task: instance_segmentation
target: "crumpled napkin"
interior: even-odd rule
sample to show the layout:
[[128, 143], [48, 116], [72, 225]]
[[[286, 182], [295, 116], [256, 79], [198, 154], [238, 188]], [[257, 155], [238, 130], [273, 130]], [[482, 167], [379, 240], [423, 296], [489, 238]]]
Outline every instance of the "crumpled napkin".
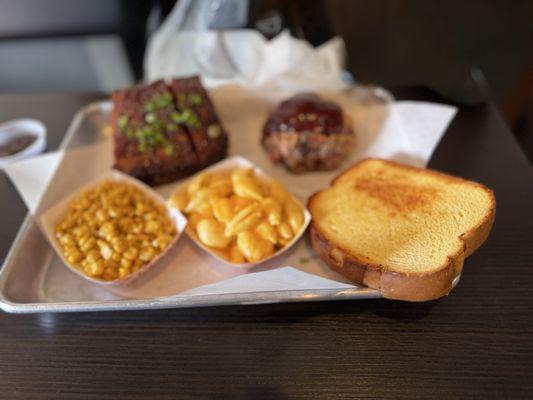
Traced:
[[308, 42], [292, 37], [288, 31], [284, 31], [271, 40], [266, 40], [257, 30], [242, 30], [210, 31], [188, 31], [170, 32], [163, 30], [154, 34], [150, 39], [145, 60], [145, 80], [149, 82], [157, 79], [196, 75], [200, 75], [204, 84], [208, 87], [212, 87], [234, 83], [258, 90], [262, 88], [305, 91], [338, 90], [345, 88], [347, 84], [342, 78], [342, 69], [344, 61], [345, 47], [343, 40], [337, 36], [317, 48], [312, 47]]
[[239, 84], [250, 88], [310, 90], [339, 90], [346, 87], [342, 72], [346, 50], [342, 38], [336, 37], [316, 48], [304, 40], [292, 37], [288, 30], [283, 31], [271, 40], [267, 40], [260, 32], [252, 29], [234, 29], [245, 25], [248, 13], [248, 2], [244, 0], [227, 0], [223, 1], [205, 0], [182, 0], [176, 4], [161, 26], [149, 37], [144, 62], [145, 81], [150, 82], [156, 79], [200, 75], [207, 88], [228, 84]]

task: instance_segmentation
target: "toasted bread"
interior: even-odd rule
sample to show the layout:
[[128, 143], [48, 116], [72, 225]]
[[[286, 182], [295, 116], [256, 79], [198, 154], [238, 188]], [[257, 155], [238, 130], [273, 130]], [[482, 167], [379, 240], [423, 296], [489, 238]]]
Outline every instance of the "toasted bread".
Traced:
[[333, 269], [357, 283], [380, 290], [385, 298], [413, 301], [427, 301], [447, 295], [452, 287], [452, 281], [462, 270], [464, 259], [475, 251], [488, 238], [495, 216], [495, 199], [492, 191], [483, 185], [434, 171], [416, 168], [381, 159], [367, 159], [355, 164], [337, 177], [327, 189], [317, 192], [309, 199], [308, 208], [312, 215], [310, 234], [313, 249]]

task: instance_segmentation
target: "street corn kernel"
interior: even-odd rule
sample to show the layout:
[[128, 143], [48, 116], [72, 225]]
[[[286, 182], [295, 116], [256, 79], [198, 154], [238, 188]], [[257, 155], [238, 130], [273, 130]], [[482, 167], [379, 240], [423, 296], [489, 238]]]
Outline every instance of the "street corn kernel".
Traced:
[[119, 277], [118, 272], [119, 271], [115, 269], [110, 267], [106, 267], [102, 275], [102, 278], [107, 281], [111, 281], [115, 280]]
[[103, 258], [107, 260], [110, 259], [113, 252], [110, 246], [106, 244], [100, 248], [100, 252]]
[[[188, 225], [195, 233], [198, 240], [232, 263], [255, 262], [263, 260], [290, 243], [292, 238], [301, 232], [304, 222], [304, 210], [278, 182], [267, 180], [259, 176], [251, 169], [238, 169], [226, 172], [200, 174], [191, 181], [185, 189], [180, 189], [170, 197], [168, 204], [185, 213], [188, 219]], [[152, 244], [157, 247], [158, 239]]]
[[137, 257], [139, 252], [137, 248], [133, 247], [130, 247], [129, 249], [124, 252], [123, 257], [126, 259], [133, 261], [135, 261]]
[[146, 262], [150, 261], [154, 258], [156, 254], [156, 250], [152, 247], [146, 246], [142, 248], [139, 255], [139, 259]]
[[125, 277], [131, 273], [131, 272], [129, 268], [125, 268], [121, 267], [120, 269], [119, 267], [119, 277], [121, 278]]
[[67, 259], [69, 262], [70, 263], [75, 264], [79, 262], [83, 259], [83, 256], [81, 252], [77, 251], [73, 251], [68, 253], [67, 254]]
[[66, 260], [92, 278], [109, 281], [125, 277], [141, 268], [152, 260], [168, 247], [176, 235], [176, 231], [166, 212], [166, 208], [156, 203], [135, 186], [125, 183], [113, 181], [105, 181], [84, 191], [68, 205], [66, 213], [56, 226], [55, 235]]
[[83, 241], [84, 242], [80, 244], [80, 248], [84, 253], [88, 253], [91, 250], [95, 248], [96, 248], [96, 239], [93, 237], [89, 237], [87, 240]]
[[66, 233], [68, 234], [63, 235], [59, 235], [58, 239], [61, 245], [66, 246], [75, 244], [75, 241], [71, 234]]
[[122, 258], [120, 261], [120, 265], [122, 268], [129, 269], [133, 264], [134, 263], [130, 260], [125, 258]]
[[152, 246], [160, 249], [163, 250], [171, 243], [172, 239], [173, 238], [169, 235], [165, 234], [159, 234], [152, 242]]
[[85, 271], [89, 276], [93, 277], [97, 277], [101, 275], [104, 271], [104, 266], [103, 262], [98, 260], [93, 262], [89, 264], [85, 267]]
[[124, 253], [127, 249], [128, 245], [126, 240], [124, 238], [120, 238], [118, 237], [112, 241], [113, 250], [118, 253]]
[[113, 252], [110, 258], [110, 260], [114, 261], [115, 262], [120, 262], [122, 258], [121, 254], [117, 252]]
[[138, 270], [143, 266], [143, 262], [139, 259], [136, 259], [134, 263], [132, 269], [134, 272]]
[[146, 222], [145, 227], [145, 232], [148, 234], [152, 234], [156, 233], [160, 231], [161, 227], [160, 223], [156, 220], [150, 220]]

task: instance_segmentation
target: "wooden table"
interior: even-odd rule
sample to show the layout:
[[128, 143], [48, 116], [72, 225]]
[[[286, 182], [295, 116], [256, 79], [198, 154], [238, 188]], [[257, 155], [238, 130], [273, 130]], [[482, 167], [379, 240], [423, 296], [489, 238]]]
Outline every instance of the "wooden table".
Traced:
[[[496, 223], [488, 242], [467, 261], [460, 284], [449, 297], [433, 302], [418, 304], [380, 300], [265, 305], [135, 312], [27, 315], [0, 314], [0, 398], [13, 399], [146, 399], [255, 399], [436, 398], [532, 398], [533, 387], [533, 171], [493, 104], [461, 109], [431, 160], [430, 167], [482, 182], [495, 190], [497, 201]], [[83, 105], [102, 96], [85, 94], [41, 95], [0, 96], [0, 121], [20, 116], [31, 116], [43, 120], [49, 128], [49, 149], [56, 148], [75, 111]], [[0, 172], [0, 261], [4, 258], [26, 212], [20, 197], [4, 174]], [[418, 89], [398, 91], [399, 98], [440, 100], [427, 91]]]

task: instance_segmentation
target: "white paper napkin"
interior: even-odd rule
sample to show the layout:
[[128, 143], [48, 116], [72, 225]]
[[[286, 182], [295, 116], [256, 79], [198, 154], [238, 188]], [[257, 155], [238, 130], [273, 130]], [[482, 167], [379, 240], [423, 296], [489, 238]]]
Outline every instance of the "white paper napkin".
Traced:
[[345, 49], [343, 40], [338, 37], [334, 38], [315, 49], [308, 42], [292, 37], [287, 30], [270, 40], [266, 40], [259, 32], [253, 30], [227, 31], [186, 31], [171, 33], [165, 31], [157, 33], [150, 40], [145, 61], [145, 80], [149, 82], [164, 78], [200, 75], [205, 85], [210, 88], [230, 84], [238, 84], [257, 89], [263, 88], [306, 91], [313, 90], [339, 90], [348, 86], [342, 79], [342, 71]]
[[377, 139], [368, 149], [366, 155], [391, 159], [418, 167], [425, 167], [447, 128], [453, 119], [457, 111], [457, 107], [433, 103], [410, 101], [396, 101], [389, 108], [389, 113], [381, 132], [377, 135]]
[[[167, 260], [158, 265], [157, 271], [148, 282], [115, 290], [117, 296], [129, 298], [144, 298], [165, 296], [236, 292], [259, 291], [285, 290], [290, 288], [311, 290], [325, 288], [342, 290], [353, 286], [345, 279], [331, 270], [313, 254], [306, 241], [301, 241], [285, 256], [279, 257], [268, 265], [261, 265], [250, 273], [218, 265], [216, 261], [203, 253], [187, 238], [182, 238]], [[416, 166], [425, 166], [435, 148], [456, 112], [455, 107], [419, 102], [403, 101], [386, 104], [368, 105], [355, 100], [349, 93], [324, 93], [324, 95], [338, 102], [353, 120], [357, 138], [356, 151], [344, 166], [368, 156], [388, 158]], [[230, 155], [239, 154], [251, 160], [273, 177], [284, 183], [291, 191], [305, 202], [310, 194], [327, 186], [331, 180], [340, 171], [294, 175], [272, 164], [260, 145], [259, 138], [262, 126], [268, 113], [278, 99], [270, 97], [266, 99], [257, 92], [235, 86], [223, 86], [212, 90], [211, 94], [222, 122], [230, 135]], [[113, 163], [111, 138], [104, 136], [102, 140], [90, 146], [52, 153], [10, 164], [4, 169], [21, 194], [30, 212], [38, 214], [60, 197], [110, 168]], [[164, 196], [172, 191], [173, 184], [157, 188]], [[61, 273], [52, 271], [49, 281], [65, 279]], [[55, 177], [50, 185], [52, 176], [59, 164], [62, 172], [61, 176]], [[84, 166], [83, 170], [77, 167], [81, 160]]]
[[38, 156], [12, 163], [5, 167], [5, 171], [12, 181], [20, 194], [30, 213], [34, 214], [37, 206], [42, 198], [45, 190], [52, 178], [64, 154], [64, 151], [54, 151]]

